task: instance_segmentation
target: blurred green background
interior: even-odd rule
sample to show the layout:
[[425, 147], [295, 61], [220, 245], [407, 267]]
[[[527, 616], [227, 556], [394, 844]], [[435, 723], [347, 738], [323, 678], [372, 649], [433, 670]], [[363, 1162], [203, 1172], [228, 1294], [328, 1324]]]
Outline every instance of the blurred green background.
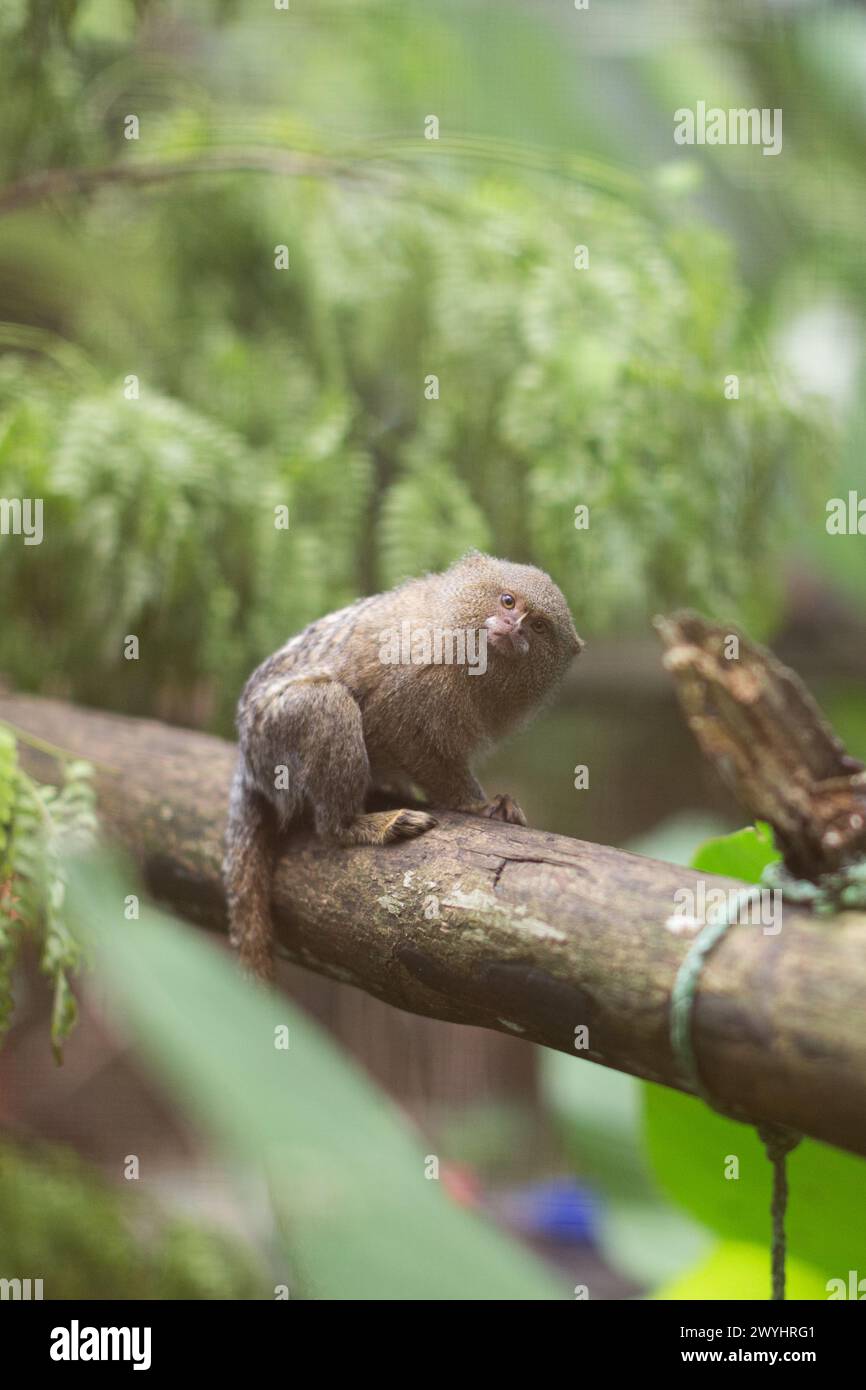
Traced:
[[[291, 0], [291, 7], [214, 0], [4, 0], [0, 35], [0, 496], [44, 498], [45, 542], [29, 548], [0, 536], [0, 675], [10, 686], [230, 734], [236, 695], [253, 665], [315, 615], [477, 546], [547, 567], [567, 594], [588, 648], [555, 709], [491, 760], [484, 780], [515, 792], [536, 825], [685, 862], [704, 836], [736, 824], [739, 814], [699, 760], [675, 709], [647, 623], [656, 610], [689, 605], [748, 628], [804, 673], [855, 754], [866, 755], [863, 538], [826, 534], [826, 501], [866, 487], [863, 440], [866, 165], [866, 12], [852, 3], [595, 0], [583, 11], [564, 0]], [[569, 1290], [587, 1283], [591, 1295], [764, 1296], [766, 1172], [749, 1132], [613, 1074], [512, 1041], [393, 1014], [351, 990], [291, 972], [284, 976], [294, 998], [386, 1089], [448, 1167], [452, 1204], [484, 1211], [513, 1232], [514, 1284], [490, 1296], [551, 1296], [546, 1274], [522, 1262], [529, 1243]], [[152, 1287], [158, 1296], [270, 1297], [289, 1250], [305, 1259], [314, 1296], [352, 1296], [390, 1216], [351, 1225], [376, 1185], [349, 1186], [334, 1241], [311, 1239], [290, 1212], [276, 1258], [272, 1233], [286, 1193], [240, 1197], [218, 1114], [188, 1115], [188, 1095], [144, 1024], [133, 1050], [103, 1022], [98, 970], [61, 1074], [51, 1075], [43, 998], [25, 968], [14, 1025], [0, 1056], [4, 1126], [16, 1137], [62, 1144], [60, 1153], [8, 1148], [0, 1161], [0, 1264], [50, 1278], [54, 1293]], [[823, 1297], [826, 1278], [847, 1275], [863, 1213], [858, 1162], [825, 1150], [792, 1158], [794, 1277], [805, 1296]], [[143, 1218], [121, 1185], [119, 1150], [149, 1154], [152, 1197], [233, 1230], [244, 1249], [224, 1260], [217, 1233], [150, 1236], [140, 1285], [127, 1284], [75, 1224], [104, 1179], [104, 1221], [119, 1241], [142, 1241]], [[783, 150], [675, 145], [673, 112], [697, 103], [783, 109]], [[414, 1296], [449, 1296], [454, 1260], [441, 1240]], [[796, 1212], [808, 1193], [820, 1187], [824, 1237]], [[721, 1181], [719, 1153], [746, 1154], [740, 1186]], [[477, 1257], [477, 1297], [502, 1260], [491, 1251]], [[64, 1194], [49, 1229], [41, 1215], [46, 1187]], [[125, 635], [139, 636], [141, 660], [123, 660]], [[350, 1273], [335, 1251], [341, 1240], [359, 1252]], [[575, 765], [590, 766], [590, 788], [574, 790]], [[378, 1296], [401, 1285], [388, 1265]]]

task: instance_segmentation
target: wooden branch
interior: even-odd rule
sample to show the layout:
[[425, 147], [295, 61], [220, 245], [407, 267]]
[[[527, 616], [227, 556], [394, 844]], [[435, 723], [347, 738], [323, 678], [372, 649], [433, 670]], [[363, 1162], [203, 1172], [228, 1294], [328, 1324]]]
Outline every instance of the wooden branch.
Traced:
[[106, 186], [121, 185], [142, 187], [201, 175], [250, 172], [286, 176], [327, 176], [357, 179], [367, 175], [348, 162], [300, 152], [273, 150], [240, 149], [204, 154], [194, 159], [171, 162], [130, 162], [91, 167], [46, 169], [26, 176], [0, 189], [0, 216], [58, 198], [88, 194]]
[[[443, 814], [438, 828], [419, 840], [378, 849], [338, 850], [299, 835], [281, 861], [274, 899], [280, 938], [291, 960], [417, 1014], [496, 1029], [683, 1090], [668, 1043], [670, 989], [690, 940], [668, 927], [677, 890], [696, 887], [699, 874], [598, 845], [454, 814]], [[866, 915], [850, 912], [827, 922], [786, 906], [780, 935], [763, 935], [759, 927], [737, 926], [706, 965], [695, 1007], [694, 1034], [701, 1073], [712, 1094], [757, 1118], [779, 1122], [866, 1155]], [[235, 750], [222, 740], [145, 721], [92, 712], [48, 700], [0, 695], [0, 719], [95, 762], [102, 821], [109, 834], [135, 855], [151, 892], [197, 923], [225, 927], [219, 871], [226, 799]], [[45, 753], [30, 749], [23, 754], [30, 772], [46, 780], [56, 779], [56, 765]], [[588, 1028], [588, 1048], [575, 1052], [575, 1029]]]

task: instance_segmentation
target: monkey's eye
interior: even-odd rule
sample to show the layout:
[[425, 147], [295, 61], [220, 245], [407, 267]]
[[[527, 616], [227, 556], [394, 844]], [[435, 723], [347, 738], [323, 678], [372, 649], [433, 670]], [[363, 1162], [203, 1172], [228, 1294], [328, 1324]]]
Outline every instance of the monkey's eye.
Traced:
[[500, 601], [503, 607], [507, 609], [514, 609], [516, 601], [513, 595], [509, 593], [503, 593], [500, 597]]
[[536, 615], [531, 622], [531, 626], [534, 631], [540, 633], [546, 631], [546, 623], [544, 619]]

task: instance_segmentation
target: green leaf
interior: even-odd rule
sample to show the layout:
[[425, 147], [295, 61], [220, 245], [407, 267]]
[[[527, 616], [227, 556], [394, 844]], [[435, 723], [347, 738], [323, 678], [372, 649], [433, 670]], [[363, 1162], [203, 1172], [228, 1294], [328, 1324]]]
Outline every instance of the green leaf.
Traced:
[[[725, 1240], [704, 1260], [693, 1269], [666, 1284], [651, 1296], [658, 1300], [682, 1300], [767, 1299], [770, 1280], [770, 1256], [766, 1246]], [[789, 1258], [786, 1265], [786, 1294], [787, 1298], [816, 1300], [827, 1297], [826, 1285], [820, 1273], [806, 1263], [795, 1258]]]
[[[250, 987], [222, 952], [153, 909], [144, 908], [139, 923], [126, 923], [121, 909], [130, 885], [98, 860], [70, 872], [70, 906], [79, 926], [93, 942], [97, 969], [108, 984], [119, 1019], [147, 1064], [174, 1098], [234, 1154], [264, 1168], [295, 1265], [289, 1282], [293, 1292], [333, 1299], [556, 1299], [567, 1292], [535, 1259], [483, 1220], [452, 1205], [438, 1182], [425, 1178], [425, 1151], [396, 1109], [316, 1026], [282, 997]], [[289, 1050], [275, 1047], [276, 1029], [289, 1027]]]
[[78, 1017], [77, 1001], [72, 991], [65, 971], [61, 970], [56, 975], [51, 1021], [51, 1040], [53, 1054], [57, 1063], [63, 1063], [63, 1044], [72, 1032]]
[[775, 847], [771, 828], [760, 821], [756, 826], [748, 827], [728, 835], [709, 840], [696, 851], [692, 860], [692, 868], [717, 875], [738, 878], [750, 883], [758, 883], [764, 868], [770, 863], [777, 861], [782, 857]]
[[[761, 1245], [769, 1252], [772, 1169], [755, 1129], [716, 1113], [694, 1097], [647, 1083], [645, 1087], [645, 1129], [649, 1154], [658, 1184], [670, 1199], [725, 1239]], [[807, 1138], [788, 1157], [789, 1200], [786, 1224], [788, 1251], [817, 1270], [823, 1279], [847, 1276], [848, 1269], [862, 1267], [866, 1240], [866, 1164], [863, 1159]], [[725, 1176], [734, 1170], [732, 1159], [738, 1160], [738, 1177]]]

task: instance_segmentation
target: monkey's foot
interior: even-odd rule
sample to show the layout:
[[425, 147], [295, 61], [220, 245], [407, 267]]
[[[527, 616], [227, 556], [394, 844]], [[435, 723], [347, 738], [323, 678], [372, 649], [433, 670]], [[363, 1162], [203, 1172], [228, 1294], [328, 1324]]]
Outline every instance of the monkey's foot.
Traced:
[[385, 842], [401, 839], [414, 838], [435, 827], [437, 823], [436, 818], [426, 812], [409, 809], [401, 809], [394, 816], [386, 831]]
[[360, 845], [381, 845], [404, 839], [414, 838], [433, 828], [438, 823], [434, 817], [425, 812], [406, 808], [395, 811], [370, 813], [357, 816], [353, 822], [336, 836], [337, 843], [345, 846]]
[[506, 794], [500, 794], [488, 801], [472, 803], [460, 809], [473, 814], [525, 827], [527, 823], [526, 817], [516, 801], [510, 796]]

